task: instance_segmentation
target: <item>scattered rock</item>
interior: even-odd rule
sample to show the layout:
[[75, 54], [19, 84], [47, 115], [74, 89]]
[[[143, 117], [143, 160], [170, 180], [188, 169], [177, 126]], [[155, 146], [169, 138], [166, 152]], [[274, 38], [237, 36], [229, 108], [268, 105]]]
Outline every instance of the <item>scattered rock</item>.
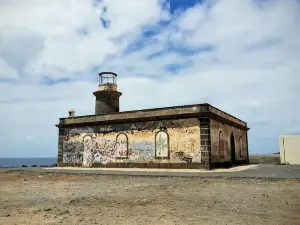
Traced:
[[51, 208], [47, 208], [45, 209], [43, 210], [45, 211], [51, 211]]
[[65, 210], [59, 213], [59, 215], [62, 215], [70, 213], [69, 212], [69, 210]]
[[37, 213], [41, 212], [41, 209], [37, 209], [32, 211], [33, 214], [37, 214]]
[[5, 217], [10, 217], [12, 215], [10, 214], [6, 214]]

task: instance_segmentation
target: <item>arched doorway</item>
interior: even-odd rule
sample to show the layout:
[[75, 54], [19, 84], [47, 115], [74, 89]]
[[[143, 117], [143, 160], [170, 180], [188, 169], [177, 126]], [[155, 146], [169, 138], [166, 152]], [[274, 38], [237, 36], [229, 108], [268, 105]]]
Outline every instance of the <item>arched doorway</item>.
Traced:
[[234, 165], [235, 159], [235, 139], [233, 133], [231, 133], [230, 143], [232, 144], [230, 144], [231, 148], [231, 161]]

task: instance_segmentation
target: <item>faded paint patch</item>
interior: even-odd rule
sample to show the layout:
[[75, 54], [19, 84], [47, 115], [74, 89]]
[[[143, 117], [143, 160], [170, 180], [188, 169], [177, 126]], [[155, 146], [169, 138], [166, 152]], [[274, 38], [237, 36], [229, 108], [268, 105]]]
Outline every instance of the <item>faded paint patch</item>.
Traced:
[[143, 140], [141, 141], [133, 141], [131, 145], [130, 159], [133, 160], [138, 160], [145, 161], [154, 160], [154, 143], [151, 141], [147, 140]]

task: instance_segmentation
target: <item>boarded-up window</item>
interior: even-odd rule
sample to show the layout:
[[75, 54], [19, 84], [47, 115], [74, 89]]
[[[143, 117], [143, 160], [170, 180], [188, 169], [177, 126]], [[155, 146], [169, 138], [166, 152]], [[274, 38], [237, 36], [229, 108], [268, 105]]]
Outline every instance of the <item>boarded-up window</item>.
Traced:
[[121, 133], [117, 135], [116, 140], [116, 158], [120, 158], [119, 159], [123, 158], [127, 158], [128, 156], [128, 138], [126, 134], [125, 133]]
[[169, 137], [166, 131], [160, 131], [156, 133], [155, 138], [155, 158], [169, 158]]
[[240, 138], [240, 157], [243, 157], [243, 141], [241, 135]]
[[224, 158], [224, 147], [223, 134], [221, 130], [219, 133], [219, 154], [221, 158]]

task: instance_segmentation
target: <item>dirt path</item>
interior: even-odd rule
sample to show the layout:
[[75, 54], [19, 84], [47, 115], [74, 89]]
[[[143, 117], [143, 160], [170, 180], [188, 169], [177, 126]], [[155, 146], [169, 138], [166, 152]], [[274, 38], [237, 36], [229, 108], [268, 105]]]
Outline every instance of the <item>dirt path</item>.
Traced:
[[139, 224], [143, 225], [158, 224], [162, 225], [167, 224], [258, 224], [300, 224], [300, 180], [259, 180], [255, 179], [203, 178], [142, 177], [100, 176], [94, 177], [84, 176], [40, 175], [29, 173], [10, 172], [0, 174], [0, 224], [10, 225], [15, 224], [117, 224]]

